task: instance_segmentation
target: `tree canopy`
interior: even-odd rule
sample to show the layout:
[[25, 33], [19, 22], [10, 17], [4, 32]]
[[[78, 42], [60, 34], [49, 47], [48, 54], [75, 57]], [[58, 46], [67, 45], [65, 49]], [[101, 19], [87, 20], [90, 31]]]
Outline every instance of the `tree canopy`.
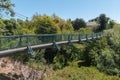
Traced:
[[99, 15], [98, 21], [100, 25], [99, 27], [99, 31], [104, 31], [102, 30], [106, 29], [106, 24], [107, 26], [108, 19], [105, 14], [100, 14], [100, 17]]
[[72, 23], [74, 30], [79, 30], [81, 28], [85, 28], [86, 27], [86, 23], [83, 19], [79, 18], [81, 19], [77, 18], [73, 21], [72, 22]]
[[14, 16], [15, 13], [13, 9], [11, 8], [14, 6], [13, 2], [12, 4], [10, 0], [0, 0], [0, 16], [2, 13], [3, 12], [7, 14], [11, 14], [9, 15]]

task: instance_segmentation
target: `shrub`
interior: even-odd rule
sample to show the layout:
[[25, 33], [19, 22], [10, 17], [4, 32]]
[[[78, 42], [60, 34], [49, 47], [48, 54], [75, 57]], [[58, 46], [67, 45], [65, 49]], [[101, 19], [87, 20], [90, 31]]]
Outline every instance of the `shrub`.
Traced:
[[120, 78], [115, 76], [110, 76], [103, 74], [105, 73], [100, 73], [96, 68], [92, 67], [80, 67], [82, 68], [67, 66], [69, 67], [66, 67], [62, 70], [58, 70], [54, 72], [51, 76], [45, 78], [45, 80], [120, 80]]

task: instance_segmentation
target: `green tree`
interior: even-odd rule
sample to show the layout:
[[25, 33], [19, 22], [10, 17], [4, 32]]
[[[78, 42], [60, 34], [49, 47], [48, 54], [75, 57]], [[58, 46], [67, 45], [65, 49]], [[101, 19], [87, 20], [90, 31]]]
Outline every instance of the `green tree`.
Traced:
[[42, 34], [40, 33], [45, 34], [56, 33], [57, 31], [56, 26], [55, 28], [55, 24], [52, 18], [48, 16], [45, 15], [41, 16], [34, 15], [33, 19], [31, 20], [34, 22], [34, 26], [36, 26], [36, 33], [38, 34]]
[[106, 29], [109, 18], [107, 18], [105, 14], [100, 14], [99, 19], [98, 17], [98, 21], [100, 25], [99, 27], [99, 31], [104, 31], [102, 30]]
[[55, 23], [55, 27], [57, 28], [57, 32], [60, 33], [71, 33], [73, 31], [73, 27], [71, 21], [69, 20], [64, 20], [54, 14], [53, 13], [52, 17]]
[[15, 30], [16, 30], [18, 25], [17, 24], [15, 19], [12, 19], [8, 20], [4, 20], [5, 28], [9, 31], [7, 31], [6, 35], [13, 35]]
[[0, 35], [1, 35], [7, 31], [5, 27], [5, 25], [2, 19], [0, 19]]
[[13, 4], [12, 4], [10, 0], [0, 0], [0, 11], [3, 11], [1, 12], [0, 13], [1, 16], [2, 12], [6, 12], [4, 13], [9, 14], [12, 16], [14, 16], [15, 13], [13, 9], [11, 8], [15, 5]]
[[110, 20], [108, 26], [110, 29], [114, 27], [115, 23], [114, 20]]
[[76, 18], [73, 22], [72, 20], [72, 23], [74, 30], [79, 30], [81, 28], [85, 28], [86, 26], [86, 22], [82, 19], [77, 18], [77, 20]]
[[119, 59], [120, 61], [119, 55], [120, 57], [119, 52], [120, 48], [119, 50], [119, 44], [117, 40], [119, 40], [119, 38], [117, 35], [114, 39], [113, 36], [109, 37], [111, 38], [106, 37], [99, 39], [101, 40], [95, 40], [97, 41], [87, 43], [87, 46], [85, 52], [84, 51], [85, 57], [86, 62], [89, 66], [91, 65], [96, 66], [99, 70], [108, 74], [115, 75], [119, 74], [120, 69], [119, 68], [120, 65], [118, 64], [120, 64]]
[[77, 31], [81, 34], [88, 34], [92, 33], [92, 30], [88, 28], [81, 28]]

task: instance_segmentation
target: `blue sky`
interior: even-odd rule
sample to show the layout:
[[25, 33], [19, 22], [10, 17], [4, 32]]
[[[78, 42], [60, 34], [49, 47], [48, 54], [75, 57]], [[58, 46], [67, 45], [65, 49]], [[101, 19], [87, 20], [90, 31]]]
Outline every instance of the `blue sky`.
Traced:
[[68, 19], [71, 18], [72, 20], [78, 18], [82, 18], [86, 21], [89, 21], [87, 20], [94, 18], [98, 16], [102, 13], [104, 13], [109, 17], [117, 21], [118, 22], [120, 22], [120, 0], [11, 0], [15, 5], [14, 9], [15, 11], [16, 12], [24, 15], [30, 18], [36, 13], [43, 14], [52, 15], [54, 13], [58, 16], [64, 19]]

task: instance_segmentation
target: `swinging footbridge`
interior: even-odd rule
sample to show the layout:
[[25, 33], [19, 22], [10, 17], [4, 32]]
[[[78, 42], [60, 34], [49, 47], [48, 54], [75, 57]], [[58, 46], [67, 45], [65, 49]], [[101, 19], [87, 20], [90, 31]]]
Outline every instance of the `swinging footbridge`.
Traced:
[[0, 57], [7, 56], [14, 54], [18, 54], [20, 52], [29, 51], [27, 52], [31, 54], [33, 53], [33, 49], [39, 49], [53, 47], [57, 48], [59, 51], [59, 46], [64, 45], [69, 45], [75, 43], [81, 43], [88, 40], [91, 40], [100, 38], [104, 36], [104, 33], [95, 33], [91, 34], [43, 34], [27, 35], [21, 35], [5, 36], [0, 36]]

